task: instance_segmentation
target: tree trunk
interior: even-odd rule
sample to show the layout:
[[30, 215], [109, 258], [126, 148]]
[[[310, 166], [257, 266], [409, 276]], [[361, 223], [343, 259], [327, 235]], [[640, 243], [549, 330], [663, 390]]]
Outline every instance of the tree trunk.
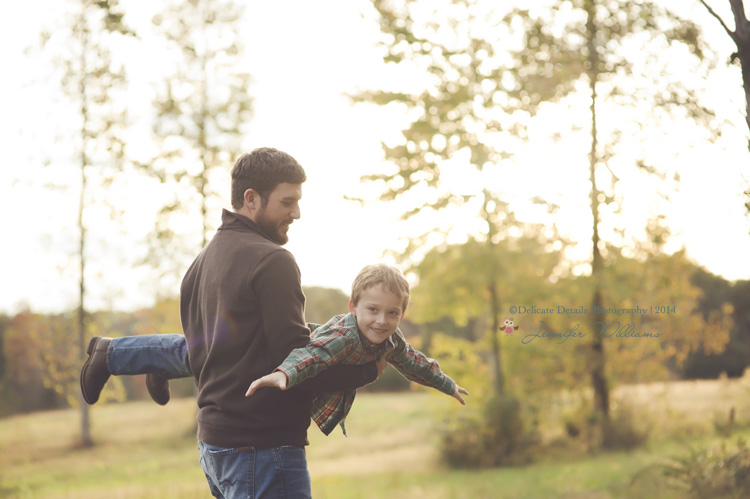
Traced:
[[[736, 27], [734, 33], [733, 39], [737, 47], [737, 57], [740, 61], [743, 84], [746, 100], [746, 121], [749, 133], [750, 131], [750, 23], [745, 14], [743, 0], [730, 0], [730, 2]], [[747, 147], [750, 149], [750, 140]]]
[[[85, 153], [82, 154], [81, 177], [81, 189], [79, 205], [78, 221], [80, 238], [79, 243], [79, 305], [77, 315], [77, 331], [79, 350], [79, 365], [83, 365], [85, 361], [86, 337], [86, 313], [84, 300], [85, 296], [85, 243], [86, 231], [83, 222], [83, 215], [85, 199], [84, 197], [86, 186], [85, 166], [86, 160]], [[93, 445], [93, 441], [90, 432], [90, 428], [89, 407], [79, 389], [79, 404], [81, 411], [81, 442], [84, 447], [89, 447]]]
[[[596, 84], [598, 79], [599, 62], [596, 43], [597, 29], [595, 22], [595, 1], [587, 1], [586, 8], [588, 16], [587, 23], [589, 75], [589, 80], [591, 95], [591, 147], [589, 157], [589, 168], [591, 187], [590, 198], [593, 222], [592, 251], [592, 278], [593, 288], [591, 318], [592, 340], [589, 346], [589, 352], [588, 367], [594, 394], [594, 404], [596, 413], [602, 417], [604, 423], [609, 417], [609, 396], [605, 370], [606, 361], [602, 335], [597, 334], [597, 323], [604, 323], [605, 315], [600, 312], [602, 308], [602, 274], [603, 266], [601, 252], [599, 246], [600, 241], [598, 228], [599, 220], [599, 192], [596, 186], [595, 171], [599, 160], [597, 145]], [[605, 439], [607, 432], [602, 432]], [[602, 443], [607, 445], [606, 441]]]
[[[487, 285], [492, 326], [490, 331], [492, 343], [492, 352], [494, 368], [495, 393], [499, 396], [504, 395], [504, 379], [502, 367], [501, 352], [501, 348], [499, 340], [500, 315], [500, 299], [497, 288], [497, 282], [499, 271], [494, 263], [488, 270], [489, 278]], [[490, 211], [490, 202], [492, 198], [491, 194], [487, 189], [483, 189], [483, 200], [482, 215], [487, 224], [487, 244], [490, 256], [494, 262], [493, 256], [495, 248], [495, 244], [494, 239], [497, 233], [496, 227], [493, 222]]]
[[488, 284], [488, 289], [490, 297], [490, 309], [492, 317], [492, 327], [491, 332], [494, 363], [495, 393], [500, 396], [504, 395], [504, 380], [501, 359], [501, 349], [498, 336], [499, 336], [500, 319], [499, 321], [500, 305], [496, 285], [496, 275], [493, 274]]
[[[81, 26], [81, 36], [80, 73], [79, 88], [81, 104], [81, 116], [82, 120], [81, 129], [81, 187], [79, 200], [78, 225], [80, 237], [79, 244], [79, 306], [77, 316], [78, 327], [79, 365], [83, 365], [85, 359], [86, 337], [85, 280], [85, 252], [86, 230], [83, 217], [86, 201], [85, 196], [87, 184], [86, 171], [88, 164], [87, 150], [88, 138], [88, 124], [89, 112], [87, 99], [86, 84], [87, 72], [86, 55], [89, 49], [88, 44], [88, 32], [86, 26], [85, 6], [82, 6], [80, 22]], [[81, 442], [84, 447], [93, 446], [90, 430], [89, 405], [83, 400], [82, 392], [79, 396], [79, 403], [81, 411]]]

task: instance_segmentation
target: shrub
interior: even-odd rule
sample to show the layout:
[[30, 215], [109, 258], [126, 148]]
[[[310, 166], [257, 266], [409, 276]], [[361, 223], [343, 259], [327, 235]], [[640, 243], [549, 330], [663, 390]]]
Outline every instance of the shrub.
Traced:
[[475, 468], [523, 464], [529, 462], [530, 458], [529, 448], [538, 440], [535, 434], [524, 427], [521, 404], [517, 399], [511, 397], [495, 396], [487, 401], [478, 417], [465, 417], [459, 420], [441, 436], [440, 449], [443, 460], [452, 468]]
[[644, 445], [648, 438], [648, 430], [637, 429], [632, 410], [625, 408], [621, 408], [613, 413], [610, 418], [602, 424], [602, 437], [601, 442], [602, 448], [609, 450], [624, 450], [629, 451], [635, 449]]
[[627, 407], [620, 405], [616, 410], [612, 410], [609, 418], [605, 420], [602, 416], [591, 412], [591, 408], [584, 404], [575, 411], [565, 417], [564, 423], [567, 436], [573, 440], [581, 441], [588, 451], [605, 450], [622, 450], [629, 451], [644, 445], [648, 438], [648, 430], [638, 428], [632, 410]]
[[725, 443], [718, 451], [707, 449], [699, 452], [691, 451], [689, 455], [684, 457], [673, 458], [663, 465], [663, 474], [671, 487], [678, 489], [692, 497], [701, 498], [729, 499], [750, 497], [750, 448], [745, 441], [740, 440], [736, 450], [728, 451]]

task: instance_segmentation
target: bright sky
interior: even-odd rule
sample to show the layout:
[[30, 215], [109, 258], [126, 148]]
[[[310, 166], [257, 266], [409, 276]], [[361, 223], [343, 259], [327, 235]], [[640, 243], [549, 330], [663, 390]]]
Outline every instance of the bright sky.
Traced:
[[[337, 287], [347, 291], [355, 274], [363, 265], [381, 260], [384, 249], [400, 247], [398, 240], [410, 230], [397, 222], [400, 206], [371, 203], [363, 207], [343, 197], [368, 192], [359, 182], [360, 175], [384, 170], [380, 141], [398, 136], [403, 117], [392, 111], [352, 105], [344, 94], [360, 87], [376, 87], [389, 77], [374, 47], [378, 27], [360, 15], [366, 0], [279, 0], [272, 2], [247, 2], [247, 66], [252, 74], [255, 113], [244, 145], [247, 150], [261, 146], [277, 147], [294, 155], [307, 170], [301, 219], [291, 227], [288, 248], [297, 257], [305, 284]], [[54, 141], [69, 124], [62, 110], [64, 106], [53, 99], [55, 83], [42, 57], [24, 54], [24, 48], [35, 43], [41, 27], [53, 25], [57, 0], [37, 2], [6, 2], [0, 21], [0, 62], [6, 70], [0, 85], [0, 135], [6, 164], [0, 169], [0, 210], [4, 235], [0, 253], [0, 311], [14, 312], [26, 304], [39, 311], [71, 309], [77, 303], [76, 237], [77, 173], [66, 144]], [[683, 184], [671, 207], [665, 208], [678, 245], [685, 245], [691, 258], [726, 279], [750, 279], [750, 227], [742, 205], [750, 170], [744, 129], [729, 128], [721, 144], [694, 144], [694, 148], [664, 158], [680, 172]], [[145, 250], [143, 239], [152, 225], [156, 206], [147, 181], [128, 177], [107, 195], [123, 212], [124, 229], [95, 222], [107, 242], [91, 245], [90, 306], [124, 308], [150, 305], [154, 295], [152, 272], [134, 265]], [[514, 170], [501, 179], [520, 201], [535, 194], [564, 197], [559, 223], [572, 239], [584, 242], [572, 254], [583, 261], [590, 251], [590, 213], [587, 206], [587, 174], [557, 146], [537, 143], [521, 159], [527, 168]], [[160, 65], [147, 50], [133, 54], [134, 66], [130, 71], [135, 99], [142, 95], [141, 106], [133, 105], [134, 129], [150, 126], [144, 119], [150, 104], [149, 77]], [[133, 25], [148, 21], [157, 7], [144, 7], [142, 2], [123, 0]], [[723, 83], [715, 91], [716, 99], [735, 94], [733, 105], [742, 104], [740, 82], [718, 77]], [[471, 191], [485, 179], [456, 172], [450, 184], [457, 190]], [[628, 201], [635, 207], [642, 204], [637, 185]], [[45, 190], [45, 182], [70, 185], [68, 189]], [[649, 214], [633, 209], [635, 224]], [[472, 222], [457, 218], [464, 231], [470, 230]]]

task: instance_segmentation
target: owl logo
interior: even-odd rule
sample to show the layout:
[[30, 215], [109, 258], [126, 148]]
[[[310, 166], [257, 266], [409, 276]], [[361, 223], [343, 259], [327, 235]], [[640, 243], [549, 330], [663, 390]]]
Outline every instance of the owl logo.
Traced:
[[514, 322], [513, 318], [505, 318], [503, 323], [500, 327], [501, 330], [504, 330], [505, 333], [509, 335], [513, 333], [514, 331], [519, 329], [519, 326]]

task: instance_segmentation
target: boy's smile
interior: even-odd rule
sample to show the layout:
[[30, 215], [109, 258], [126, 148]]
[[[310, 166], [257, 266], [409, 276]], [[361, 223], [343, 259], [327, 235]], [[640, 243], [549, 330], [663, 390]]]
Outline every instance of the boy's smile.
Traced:
[[349, 306], [350, 313], [356, 317], [359, 330], [372, 344], [380, 344], [395, 332], [403, 315], [403, 299], [381, 285], [377, 285], [363, 291], [356, 305], [350, 301]]

